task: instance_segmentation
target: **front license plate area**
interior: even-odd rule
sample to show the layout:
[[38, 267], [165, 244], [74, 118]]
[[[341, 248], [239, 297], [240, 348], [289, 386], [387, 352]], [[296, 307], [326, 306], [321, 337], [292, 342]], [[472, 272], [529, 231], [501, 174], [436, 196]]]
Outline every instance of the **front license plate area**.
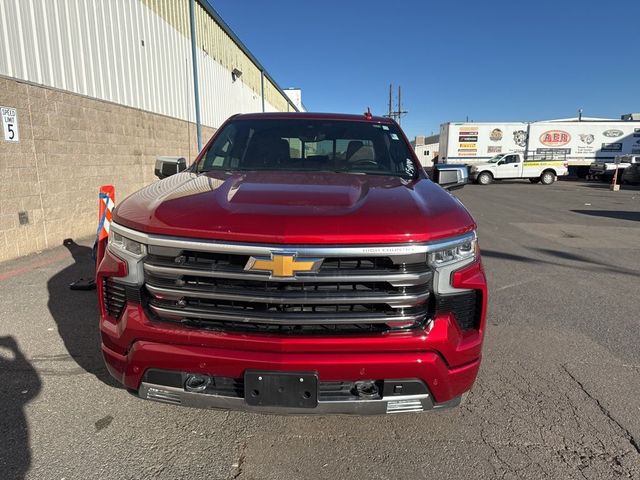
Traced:
[[249, 405], [258, 406], [274, 406], [304, 408], [313, 408], [317, 406], [318, 400], [318, 378], [316, 373], [310, 372], [268, 372], [250, 370], [245, 372], [244, 381], [245, 400]]

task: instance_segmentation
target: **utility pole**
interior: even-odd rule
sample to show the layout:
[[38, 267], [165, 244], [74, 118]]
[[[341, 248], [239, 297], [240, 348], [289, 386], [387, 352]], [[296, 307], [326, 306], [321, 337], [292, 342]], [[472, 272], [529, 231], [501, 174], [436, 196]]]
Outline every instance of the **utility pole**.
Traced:
[[389, 94], [388, 113], [386, 116], [395, 120], [400, 124], [402, 116], [408, 113], [408, 111], [403, 111], [401, 104], [401, 85], [398, 86], [398, 106], [396, 111], [393, 110], [392, 103], [392, 84], [390, 84], [389, 89]]
[[397, 119], [400, 126], [401, 124], [401, 119], [404, 114], [409, 113], [407, 112], [402, 110], [401, 105], [401, 87], [399, 84], [398, 89], [398, 102]]

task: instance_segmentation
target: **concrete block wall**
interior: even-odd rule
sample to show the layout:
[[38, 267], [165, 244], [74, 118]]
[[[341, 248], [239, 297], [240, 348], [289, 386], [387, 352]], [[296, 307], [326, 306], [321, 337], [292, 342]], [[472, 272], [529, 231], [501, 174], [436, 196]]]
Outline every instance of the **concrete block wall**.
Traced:
[[[193, 160], [197, 152], [195, 124], [71, 93], [0, 77], [0, 105], [17, 109], [20, 143], [6, 142], [0, 132], [0, 262], [59, 245], [66, 238], [76, 238], [94, 234], [97, 224], [99, 186], [112, 183], [116, 190], [116, 202], [156, 180], [153, 170], [156, 157], [161, 155], [180, 156]], [[204, 127], [203, 142], [209, 139], [215, 129]], [[20, 212], [27, 212], [28, 223], [20, 224]]]

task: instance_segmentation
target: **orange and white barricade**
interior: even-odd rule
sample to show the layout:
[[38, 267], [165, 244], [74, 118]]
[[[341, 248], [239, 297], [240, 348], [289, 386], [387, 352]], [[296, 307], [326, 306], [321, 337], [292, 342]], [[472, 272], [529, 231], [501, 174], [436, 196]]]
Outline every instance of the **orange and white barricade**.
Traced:
[[104, 255], [105, 250], [110, 228], [110, 224], [112, 220], [112, 214], [115, 203], [115, 188], [111, 185], [104, 185], [100, 187], [99, 196], [99, 218], [96, 239], [96, 265], [99, 265]]

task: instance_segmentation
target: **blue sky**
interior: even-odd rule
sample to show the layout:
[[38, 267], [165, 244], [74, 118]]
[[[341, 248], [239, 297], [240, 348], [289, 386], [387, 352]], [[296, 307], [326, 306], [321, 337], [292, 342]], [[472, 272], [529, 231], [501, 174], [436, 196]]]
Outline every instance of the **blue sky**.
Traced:
[[401, 122], [408, 136], [437, 132], [441, 122], [470, 120], [479, 121], [523, 121], [575, 116], [578, 108], [583, 108], [585, 115], [618, 117], [621, 113], [640, 112], [640, 2], [636, 0], [598, 1], [594, 0], [476, 1], [374, 1], [208, 0], [282, 87], [301, 87], [307, 110], [361, 113], [369, 106], [374, 114], [386, 114], [389, 83], [402, 85], [403, 108], [409, 111]]

